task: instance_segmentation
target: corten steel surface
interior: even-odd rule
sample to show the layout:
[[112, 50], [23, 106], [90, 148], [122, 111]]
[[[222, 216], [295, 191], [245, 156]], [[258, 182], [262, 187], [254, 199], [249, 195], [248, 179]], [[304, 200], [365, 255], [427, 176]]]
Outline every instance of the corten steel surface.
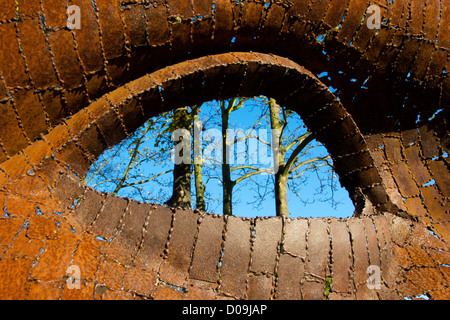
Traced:
[[[433, 299], [450, 299], [449, 130], [449, 85], [450, 0], [386, 1], [341, 0], [307, 1], [264, 1], [199, 0], [137, 1], [77, 0], [69, 3], [81, 7], [82, 29], [70, 31], [66, 26], [68, 2], [59, 0], [0, 0], [0, 299], [324, 299], [326, 284], [331, 279], [330, 299], [402, 299], [426, 294]], [[179, 106], [235, 96], [250, 96], [258, 94], [270, 96], [299, 114], [331, 153], [341, 180], [359, 208], [351, 219], [301, 219], [225, 217], [142, 203], [103, 194], [83, 186], [81, 181], [92, 163], [105, 150], [123, 140], [150, 117]], [[382, 29], [369, 30], [366, 25], [368, 5], [377, 4], [382, 8]], [[368, 266], [381, 268], [381, 288], [372, 291], [366, 284]], [[69, 289], [67, 269], [76, 265], [81, 271], [81, 289]], [[328, 77], [316, 78], [326, 70]], [[327, 87], [338, 89], [333, 95]]]

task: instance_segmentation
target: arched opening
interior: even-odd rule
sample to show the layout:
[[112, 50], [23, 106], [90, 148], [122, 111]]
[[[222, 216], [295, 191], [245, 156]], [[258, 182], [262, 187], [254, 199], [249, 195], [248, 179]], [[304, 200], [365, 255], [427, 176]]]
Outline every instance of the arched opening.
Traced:
[[[168, 67], [133, 81], [106, 95], [93, 103], [81, 113], [74, 116], [68, 123], [76, 122], [87, 113], [93, 120], [89, 126], [74, 136], [60, 152], [60, 159], [64, 162], [80, 177], [84, 177], [92, 164], [107, 148], [113, 147], [130, 135], [148, 119], [159, 114], [188, 105], [197, 105], [214, 99], [225, 100], [234, 97], [249, 97], [261, 95], [272, 97], [286, 110], [291, 110], [299, 114], [308, 128], [313, 133], [316, 140], [320, 142], [327, 148], [334, 163], [334, 169], [339, 176], [341, 184], [346, 188], [356, 206], [356, 215], [362, 214], [368, 200], [373, 212], [388, 210], [396, 212], [395, 206], [390, 202], [364, 139], [352, 118], [332, 92], [314, 76], [305, 69], [289, 60], [278, 56], [255, 53], [229, 53], [192, 60]], [[76, 157], [81, 150], [85, 157]]]
[[[170, 111], [152, 118], [130, 136], [114, 147], [105, 151], [91, 167], [85, 181], [86, 185], [102, 192], [106, 192], [138, 201], [196, 209], [203, 212], [233, 215], [249, 218], [281, 215], [291, 217], [323, 217], [332, 216], [342, 218], [353, 216], [355, 208], [347, 192], [341, 185], [333, 166], [333, 160], [324, 146], [314, 138], [299, 115], [278, 105], [274, 99], [260, 96], [251, 98], [233, 98], [223, 101], [210, 101], [197, 106]], [[185, 151], [189, 152], [188, 163], [175, 165], [175, 154], [182, 141], [178, 141], [177, 131], [190, 142]], [[183, 176], [175, 177], [175, 170], [183, 165]], [[228, 155], [222, 153], [227, 147]], [[225, 144], [223, 134], [227, 135]]]

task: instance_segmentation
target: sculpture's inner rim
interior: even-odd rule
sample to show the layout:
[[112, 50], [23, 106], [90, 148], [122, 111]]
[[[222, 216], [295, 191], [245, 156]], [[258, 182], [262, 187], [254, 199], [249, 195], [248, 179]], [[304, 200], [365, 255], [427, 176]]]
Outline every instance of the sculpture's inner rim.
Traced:
[[[80, 179], [84, 178], [91, 165], [104, 151], [120, 142], [142, 125], [151, 117], [168, 110], [214, 99], [222, 100], [237, 96], [252, 96], [263, 95], [273, 97], [282, 105], [298, 113], [315, 136], [328, 150], [334, 162], [336, 171], [342, 184], [352, 196], [358, 191], [371, 202], [376, 212], [396, 212], [395, 206], [390, 201], [364, 139], [352, 118], [339, 101], [320, 80], [302, 67], [287, 59], [272, 55], [256, 53], [227, 53], [195, 59], [164, 68], [133, 81], [102, 97], [55, 128], [44, 138], [55, 144], [54, 140], [61, 131], [69, 130], [70, 134], [68, 141], [61, 141], [56, 158], [65, 164]], [[355, 199], [360, 202], [366, 199]]]

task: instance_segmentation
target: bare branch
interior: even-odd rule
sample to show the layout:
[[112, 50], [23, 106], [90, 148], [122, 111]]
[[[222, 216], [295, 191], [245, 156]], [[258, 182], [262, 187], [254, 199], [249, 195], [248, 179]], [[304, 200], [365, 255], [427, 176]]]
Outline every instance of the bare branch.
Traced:
[[235, 179], [235, 184], [237, 184], [242, 181], [253, 176], [266, 172], [270, 173], [273, 170], [269, 169], [259, 169], [259, 170], [251, 172], [247, 174], [242, 176], [236, 180]]
[[151, 126], [147, 124], [147, 128], [144, 131], [141, 137], [135, 141], [135, 146], [131, 157], [128, 165], [119, 183], [116, 187], [113, 193], [113, 195], [117, 195], [117, 194], [123, 186], [124, 185], [128, 175], [138, 155], [140, 145], [141, 145], [142, 141], [149, 130], [150, 130]]
[[256, 167], [245, 165], [237, 167], [233, 167], [232, 166], [231, 171], [241, 170], [244, 169], [257, 170], [261, 170], [261, 169]]
[[310, 134], [297, 146], [297, 147], [293, 152], [290, 157], [285, 166], [283, 171], [284, 174], [288, 174], [289, 173], [291, 168], [295, 162], [299, 154], [310, 142], [314, 140], [314, 135]]
[[288, 151], [297, 144], [297, 143], [302, 142], [312, 134], [310, 132], [306, 132], [306, 133], [300, 136], [294, 140], [288, 145], [285, 148], [286, 151]]
[[[331, 159], [331, 157], [330, 156], [326, 156], [324, 157], [319, 157], [303, 161], [299, 163], [289, 171], [290, 174], [295, 172], [296, 171], [300, 168], [308, 164], [312, 164], [323, 161], [324, 162], [326, 162], [320, 167], [325, 166], [330, 164], [326, 161], [329, 159]], [[305, 170], [309, 170], [310, 169], [309, 167]]]
[[159, 177], [163, 175], [167, 174], [174, 171], [172, 170], [174, 169], [170, 169], [170, 170], [165, 171], [156, 175], [151, 177], [152, 178], [142, 180], [140, 181], [129, 183], [123, 184], [122, 188], [135, 186], [144, 184], [154, 180]]

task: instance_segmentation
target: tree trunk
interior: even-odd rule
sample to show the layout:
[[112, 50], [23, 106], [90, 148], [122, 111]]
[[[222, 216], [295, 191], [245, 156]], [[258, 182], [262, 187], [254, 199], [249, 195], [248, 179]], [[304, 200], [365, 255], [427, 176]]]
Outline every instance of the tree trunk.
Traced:
[[225, 107], [225, 102], [223, 101], [221, 102], [222, 116], [222, 167], [223, 201], [223, 215], [233, 215], [232, 206], [232, 195], [234, 184], [231, 179], [230, 156], [230, 143], [227, 131], [229, 127], [229, 119], [230, 113], [234, 104], [234, 100], [230, 100], [228, 108]]
[[292, 153], [286, 162], [286, 156], [287, 150], [296, 144], [292, 144], [291, 146], [285, 147], [282, 144], [283, 128], [283, 124], [280, 118], [280, 114], [281, 108], [274, 99], [269, 99], [270, 114], [271, 126], [272, 130], [279, 130], [280, 134], [278, 143], [279, 147], [278, 150], [274, 150], [274, 157], [279, 166], [278, 170], [275, 175], [275, 189], [276, 211], [277, 216], [282, 216], [289, 217], [287, 198], [287, 186], [290, 173], [302, 150], [307, 147], [308, 144], [314, 140], [314, 135], [309, 132], [296, 139], [298, 144], [294, 151]]
[[[180, 164], [174, 164], [173, 178], [173, 190], [172, 197], [165, 204], [171, 207], [191, 208], [191, 188], [192, 166], [191, 164], [182, 163]], [[192, 126], [192, 122], [189, 114], [187, 108], [181, 108], [174, 111], [173, 122], [173, 127], [177, 129], [183, 128], [191, 132]]]
[[205, 186], [203, 182], [203, 178], [202, 167], [203, 169], [201, 154], [201, 132], [200, 121], [198, 113], [199, 107], [195, 105], [192, 112], [193, 117], [194, 133], [194, 174], [196, 197], [196, 208], [201, 211], [206, 212], [205, 190]]
[[234, 186], [233, 182], [227, 183], [224, 182], [223, 191], [223, 214], [226, 215], [231, 215], [233, 214], [232, 203], [232, 195]]
[[286, 174], [282, 173], [277, 173], [275, 176], [275, 189], [276, 211], [276, 215], [279, 216], [289, 217], [288, 205], [287, 198], [287, 187], [288, 177]]
[[194, 167], [195, 190], [196, 192], [196, 208], [201, 211], [205, 212], [206, 210], [205, 193], [205, 187], [203, 181], [202, 167], [204, 167], [200, 164], [195, 164]]
[[280, 119], [280, 114], [281, 108], [274, 99], [269, 99], [270, 116], [271, 126], [271, 130], [279, 130], [280, 134], [278, 137], [278, 150], [273, 150], [274, 161], [278, 164], [278, 169], [275, 175], [275, 191], [276, 213], [277, 216], [282, 216], [289, 217], [287, 198], [287, 190], [288, 174], [286, 174], [285, 165], [285, 151], [282, 144], [282, 129], [283, 125]]
[[187, 164], [181, 164], [177, 165], [174, 165], [174, 169], [173, 173], [174, 179], [172, 197], [165, 203], [169, 206], [172, 207], [191, 208], [191, 178], [192, 174], [191, 165]]

